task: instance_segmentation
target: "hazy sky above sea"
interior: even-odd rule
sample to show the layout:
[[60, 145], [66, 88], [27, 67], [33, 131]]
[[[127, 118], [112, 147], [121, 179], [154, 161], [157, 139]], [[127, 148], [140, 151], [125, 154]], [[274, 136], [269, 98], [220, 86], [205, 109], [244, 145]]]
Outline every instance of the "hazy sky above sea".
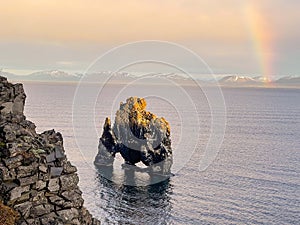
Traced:
[[299, 19], [300, 1], [296, 0], [174, 0], [48, 0], [0, 0], [1, 9], [0, 18], [0, 68], [17, 73], [25, 73], [36, 70], [55, 69], [80, 72], [84, 71], [93, 60], [112, 48], [128, 42], [147, 40], [158, 40], [174, 42], [185, 46], [195, 52], [205, 60], [215, 73], [232, 74], [230, 73], [251, 74], [271, 73], [275, 75], [299, 75], [300, 41]]

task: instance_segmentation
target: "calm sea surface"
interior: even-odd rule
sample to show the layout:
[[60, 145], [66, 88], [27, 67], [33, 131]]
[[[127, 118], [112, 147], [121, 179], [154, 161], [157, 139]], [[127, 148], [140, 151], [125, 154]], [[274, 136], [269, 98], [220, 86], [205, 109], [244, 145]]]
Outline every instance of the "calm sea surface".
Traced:
[[[295, 224], [300, 224], [300, 89], [224, 88], [223, 92], [227, 110], [227, 125], [222, 147], [213, 163], [203, 172], [198, 171], [198, 164], [202, 156], [211, 131], [211, 116], [208, 103], [203, 93], [194, 87], [186, 88], [187, 93], [191, 96], [197, 112], [190, 108], [186, 96], [177, 97], [181, 104], [172, 105], [164, 99], [155, 97], [155, 93], [162, 89], [169, 93], [168, 88], [163, 86], [136, 87], [135, 91], [148, 89], [153, 92], [153, 96], [147, 96], [148, 110], [166, 118], [171, 123], [173, 146], [178, 162], [183, 168], [174, 172], [175, 176], [161, 183], [144, 187], [126, 186], [111, 181], [101, 176], [94, 167], [92, 162], [97, 152], [98, 137], [101, 133], [104, 118], [112, 114], [118, 106], [120, 100], [125, 100], [131, 93], [126, 91], [120, 94], [118, 85], [111, 85], [95, 99], [84, 96], [80, 104], [75, 103], [84, 121], [88, 116], [93, 105], [94, 130], [80, 124], [75, 124], [83, 132], [75, 135], [72, 120], [72, 107], [76, 86], [69, 84], [28, 84], [24, 85], [27, 96], [25, 112], [27, 118], [36, 123], [38, 133], [53, 128], [63, 134], [65, 147], [68, 157], [79, 170], [80, 186], [84, 196], [86, 207], [105, 224]], [[116, 159], [116, 179], [122, 179], [121, 159]], [[195, 138], [195, 132], [200, 136], [196, 147], [190, 144], [194, 141], [181, 137], [185, 135]], [[78, 139], [84, 139], [84, 145], [78, 146]], [[97, 88], [97, 85], [91, 85], [91, 90]], [[181, 156], [182, 151], [186, 156]]]

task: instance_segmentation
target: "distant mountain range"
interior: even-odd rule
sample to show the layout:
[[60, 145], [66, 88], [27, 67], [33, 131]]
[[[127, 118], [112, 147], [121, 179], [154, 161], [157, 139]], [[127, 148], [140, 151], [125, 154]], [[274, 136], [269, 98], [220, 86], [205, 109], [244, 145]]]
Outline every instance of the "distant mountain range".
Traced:
[[62, 71], [56, 70], [53, 70], [49, 71], [42, 71], [33, 73], [29, 75], [28, 74], [28, 79], [37, 80], [67, 80], [65, 81], [71, 80], [75, 80], [73, 81], [79, 80], [81, 76], [76, 74], [72, 74]]
[[[83, 76], [83, 74], [73, 74], [58, 70], [51, 70], [47, 71], [42, 71], [36, 72], [26, 75], [17, 75], [12, 73], [0, 71], [0, 75], [6, 77], [10, 80], [17, 81], [79, 81]], [[143, 77], [140, 75], [136, 75], [125, 72], [121, 72], [113, 73], [109, 71], [102, 71], [104, 72], [92, 73], [88, 74], [89, 77], [95, 78], [95, 80], [101, 80], [101, 77], [111, 77], [114, 81], [129, 80], [135, 79], [138, 77]], [[153, 73], [144, 75], [142, 75], [149, 78], [150, 77], [154, 79], [159, 78], [163, 78], [175, 80], [189, 80], [189, 77], [186, 75], [180, 75], [173, 73], [164, 74], [162, 73]]]
[[287, 77], [283, 77], [277, 80], [276, 81], [277, 84], [292, 84], [292, 85], [296, 84], [300, 85], [300, 77], [298, 76], [299, 77], [289, 76], [285, 76]]
[[6, 77], [10, 80], [17, 81], [77, 81], [80, 79], [80, 75], [74, 74], [70, 74], [66, 72], [57, 70], [51, 70], [47, 71], [42, 71], [36, 72], [26, 75], [18, 75], [11, 73], [1, 71], [0, 74], [1, 76], [5, 76]]
[[223, 85], [224, 86], [262, 86], [267, 84], [271, 84], [275, 86], [291, 86], [300, 87], [300, 76], [286, 76], [272, 81], [267, 79], [263, 77], [254, 77], [244, 76], [233, 75], [229, 76], [225, 76], [219, 80], [219, 84]]
[[[218, 84], [222, 86], [264, 86], [268, 83], [271, 83], [275, 86], [300, 87], [300, 76], [285, 76], [280, 78], [276, 80], [270, 81], [263, 77], [256, 77], [233, 75], [227, 75], [218, 80], [218, 82], [212, 81], [205, 81], [202, 83], [209, 85], [214, 85]], [[42, 71], [36, 72], [26, 75], [18, 75], [8, 72], [0, 71], [0, 75], [6, 77], [10, 80], [15, 81], [49, 81], [58, 82], [62, 81], [69, 82], [77, 82], [82, 78], [83, 74], [79, 74], [77, 73], [73, 74], [58, 70], [50, 70], [46, 71]], [[112, 72], [100, 72], [98, 73], [92, 73], [88, 75], [96, 79], [97, 77], [100, 82], [103, 76], [109, 77], [113, 78], [111, 80], [116, 82], [123, 81], [133, 80], [139, 77], [144, 77], [140, 75], [135, 75], [130, 73], [124, 72], [120, 72], [112, 74]], [[152, 73], [143, 76], [149, 77], [153, 80], [157, 80], [160, 78], [164, 78], [172, 80], [178, 83], [188, 83], [193, 80], [188, 76], [183, 74], [169, 73], [166, 74], [162, 73]]]
[[226, 76], [220, 79], [219, 82], [219, 83], [224, 85], [229, 84], [229, 85], [240, 84], [256, 84], [261, 81], [259, 81], [253, 78], [245, 76], [240, 76], [235, 75], [231, 76]]

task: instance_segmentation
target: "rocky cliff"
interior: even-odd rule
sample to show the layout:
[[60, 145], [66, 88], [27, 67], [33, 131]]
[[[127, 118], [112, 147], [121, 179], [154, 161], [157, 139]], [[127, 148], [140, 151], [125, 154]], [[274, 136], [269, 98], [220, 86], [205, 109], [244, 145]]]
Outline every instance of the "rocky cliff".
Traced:
[[131, 97], [127, 99], [125, 103], [120, 103], [120, 107], [116, 114], [114, 125], [111, 128], [111, 122], [109, 118], [106, 118], [103, 129], [103, 133], [99, 141], [98, 152], [94, 163], [99, 166], [112, 166], [114, 159], [116, 153], [120, 153], [124, 159], [126, 164], [133, 165], [141, 161], [144, 165], [148, 166], [150, 172], [154, 172], [155, 174], [166, 175], [170, 174], [170, 171], [172, 163], [172, 152], [170, 134], [170, 127], [168, 122], [163, 118], [159, 118], [151, 112], [146, 111], [146, 103], [145, 99], [136, 97]]
[[67, 159], [63, 145], [63, 139], [61, 134], [52, 130], [46, 131], [40, 134], [36, 133], [35, 128], [35, 124], [25, 118], [23, 112], [26, 96], [24, 92], [22, 84], [10, 84], [5, 77], [0, 77], [0, 202], [1, 207], [0, 220], [0, 224], [20, 224], [24, 225], [35, 224], [87, 224], [92, 225], [101, 223], [92, 217], [88, 211], [83, 206], [83, 201], [82, 194], [78, 186], [79, 179], [76, 172], [77, 170]]

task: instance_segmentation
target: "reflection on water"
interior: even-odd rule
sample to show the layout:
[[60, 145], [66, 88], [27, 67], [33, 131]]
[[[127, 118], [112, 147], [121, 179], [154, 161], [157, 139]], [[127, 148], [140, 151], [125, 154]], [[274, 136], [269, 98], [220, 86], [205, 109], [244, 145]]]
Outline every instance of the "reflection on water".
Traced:
[[[101, 168], [101, 170], [105, 169], [106, 177], [102, 176], [103, 171], [99, 171], [97, 179], [99, 183], [99, 193], [101, 201], [100, 201], [98, 206], [105, 211], [105, 219], [104, 223], [113, 224], [166, 224], [169, 220], [171, 209], [171, 204], [170, 197], [172, 193], [172, 186], [170, 183], [170, 178], [159, 183], [147, 186], [135, 186], [119, 185], [112, 181], [113, 179], [113, 167], [107, 167], [105, 168]], [[131, 170], [124, 170], [124, 179], [133, 179], [135, 172]], [[107, 174], [111, 173], [111, 179], [107, 179]]]
[[[222, 148], [213, 164], [204, 172], [199, 172], [198, 167], [201, 156], [201, 150], [205, 148], [210, 132], [210, 111], [208, 106], [195, 90], [191, 89], [187, 90], [193, 97], [201, 118], [200, 144], [197, 148], [197, 155], [193, 155], [190, 162], [178, 173], [168, 181], [155, 185], [143, 187], [122, 186], [101, 177], [91, 165], [97, 153], [98, 139], [87, 137], [87, 143], [83, 151], [91, 163], [87, 164], [82, 158], [75, 140], [72, 123], [72, 102], [76, 86], [55, 84], [49, 85], [25, 84], [27, 98], [25, 111], [26, 117], [36, 123], [38, 132], [54, 128], [63, 134], [66, 153], [73, 164], [77, 166], [80, 178], [80, 186], [84, 196], [86, 206], [94, 216], [102, 220], [103, 224], [224, 224], [299, 224], [300, 218], [300, 144], [299, 140], [300, 132], [299, 126], [300, 122], [300, 89], [236, 88], [227, 88], [223, 90], [228, 112], [226, 132]], [[163, 104], [153, 100], [149, 106], [149, 110], [167, 118], [172, 126], [172, 138], [173, 144], [180, 140], [180, 120]], [[104, 119], [110, 112], [117, 87], [111, 87], [111, 92], [104, 96], [105, 103], [96, 105], [96, 118], [97, 130], [101, 133]], [[189, 116], [191, 112], [182, 101], [186, 116], [189, 120], [189, 129], [186, 134], [191, 135], [197, 131], [194, 121], [194, 117]], [[110, 176], [116, 179], [126, 179], [125, 171], [117, 164]], [[86, 116], [86, 105], [82, 105], [82, 117]], [[133, 176], [139, 175], [136, 171]], [[185, 147], [189, 147], [188, 141]]]

